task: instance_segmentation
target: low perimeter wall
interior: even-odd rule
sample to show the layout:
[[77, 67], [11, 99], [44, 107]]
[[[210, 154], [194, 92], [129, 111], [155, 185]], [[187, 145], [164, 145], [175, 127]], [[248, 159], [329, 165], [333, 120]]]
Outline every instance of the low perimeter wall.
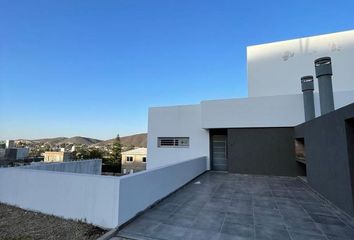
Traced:
[[112, 228], [116, 226], [118, 222], [118, 208], [119, 178], [117, 177], [71, 173], [36, 170], [20, 168], [0, 168], [0, 202], [17, 206], [21, 208], [32, 210], [65, 218], [85, 221], [101, 227]]
[[23, 208], [57, 216], [69, 219], [81, 220], [91, 224], [105, 228], [113, 228], [124, 223], [157, 201], [171, 193], [189, 181], [206, 171], [206, 158], [202, 157], [159, 168], [120, 177], [106, 176], [87, 174], [60, 172], [44, 170], [37, 170], [26, 168], [0, 168], [0, 202], [5, 203]]
[[157, 201], [165, 197], [207, 170], [207, 162], [206, 157], [202, 157], [167, 166], [120, 177], [119, 202], [119, 225], [123, 224], [132, 218], [138, 213], [150, 206]]
[[100, 159], [89, 159], [91, 160], [72, 161], [68, 162], [46, 163], [42, 163], [30, 165], [19, 167], [20, 168], [32, 169], [39, 170], [43, 170], [61, 172], [82, 173], [90, 174], [101, 175], [102, 164], [102, 160]]

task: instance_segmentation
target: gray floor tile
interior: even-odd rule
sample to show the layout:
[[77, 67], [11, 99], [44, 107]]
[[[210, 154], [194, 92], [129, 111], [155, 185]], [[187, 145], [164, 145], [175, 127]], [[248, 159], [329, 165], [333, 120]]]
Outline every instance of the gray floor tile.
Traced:
[[327, 238], [325, 236], [321, 235], [317, 235], [305, 233], [291, 232], [290, 231], [290, 235], [292, 239], [293, 240], [327, 240]]
[[340, 219], [335, 216], [329, 216], [323, 215], [311, 214], [311, 216], [316, 223], [325, 224], [338, 225], [343, 226], [345, 225]]
[[287, 198], [293, 198], [291, 194], [287, 191], [286, 190], [280, 191], [274, 190], [276, 191], [272, 191], [274, 197]]
[[335, 215], [333, 211], [327, 207], [323, 205], [313, 204], [302, 204], [302, 207], [310, 214], [315, 214], [324, 215], [333, 216]]
[[227, 212], [242, 214], [253, 214], [253, 210], [252, 206], [241, 206], [237, 205], [237, 206], [230, 205], [225, 207]]
[[294, 218], [290, 217], [284, 219], [286, 227], [287, 227], [289, 231], [293, 231], [294, 232], [310, 234], [316, 235], [320, 235], [323, 233], [322, 232], [314, 222], [312, 219], [313, 218]]
[[249, 238], [233, 235], [223, 233], [219, 233], [218, 238], [218, 240], [252, 240], [255, 238]]
[[288, 232], [287, 233], [286, 229], [281, 229], [268, 227], [262, 226], [256, 226], [256, 228], [255, 239], [260, 240], [291, 240], [291, 239]]
[[252, 199], [252, 195], [247, 193], [244, 193], [236, 192], [232, 194], [232, 199], [237, 199], [251, 201]]
[[325, 233], [328, 238], [329, 239], [333, 239], [338, 240], [336, 239], [349, 240], [353, 240], [354, 238], [354, 230], [347, 226], [338, 225], [324, 224], [317, 224], [320, 229]]
[[254, 207], [253, 210], [254, 210], [254, 214], [257, 215], [267, 215], [276, 216], [280, 216], [280, 211], [277, 209], [265, 207]]
[[159, 204], [157, 206], [152, 209], [156, 210], [161, 211], [169, 213], [173, 213], [179, 206], [179, 204], [172, 203], [168, 203], [169, 202], [165, 203]]
[[207, 240], [205, 239], [214, 240], [218, 240], [219, 238], [219, 234], [220, 233], [206, 230], [193, 229], [189, 229], [184, 237], [185, 240]]
[[285, 229], [285, 225], [286, 227], [284, 220], [281, 216], [260, 215], [255, 215], [254, 221], [256, 225], [266, 226], [274, 228], [278, 228]]
[[254, 224], [254, 222], [253, 215], [247, 214], [245, 214], [229, 213], [231, 212], [227, 213], [225, 218], [225, 222], [231, 223], [235, 223], [243, 225], [248, 225], [253, 226]]
[[182, 215], [178, 213], [171, 215], [169, 218], [162, 222], [166, 224], [173, 225], [183, 227], [189, 227], [193, 226], [194, 222], [195, 222], [196, 216], [190, 216]]
[[211, 231], [219, 232], [224, 221], [225, 215], [225, 214], [217, 212], [203, 212], [198, 215], [192, 227], [198, 229], [210, 230]]
[[244, 225], [239, 224], [235, 223], [225, 222], [224, 223], [222, 226], [221, 233], [228, 234], [234, 236], [240, 237], [248, 239], [253, 239], [254, 237], [254, 226]]
[[152, 234], [157, 228], [161, 223], [156, 221], [145, 219], [138, 219], [129, 224], [120, 231], [121, 232], [125, 233], [136, 234], [144, 236], [151, 236]]
[[187, 205], [184, 205], [180, 207], [174, 212], [177, 214], [189, 216], [197, 216], [201, 209], [201, 207], [197, 206], [199, 207]]
[[158, 226], [152, 234], [151, 236], [157, 238], [157, 239], [174, 240], [184, 239], [184, 238], [187, 233], [189, 229], [182, 227], [169, 225], [165, 224], [162, 224]]
[[158, 221], [162, 221], [168, 219], [171, 214], [171, 213], [160, 211], [154, 209], [150, 209], [144, 213], [143, 214], [140, 218], [144, 219], [148, 219]]
[[[243, 240], [254, 239], [261, 240], [274, 239], [285, 240], [290, 239], [290, 234], [292, 240], [345, 240], [354, 239], [354, 230], [348, 226], [354, 226], [354, 219], [342, 213], [339, 209], [334, 207], [316, 194], [305, 184], [295, 178], [287, 177], [274, 177], [208, 172], [165, 199], [119, 231], [118, 236], [124, 235], [135, 239], [151, 240], [156, 239], [180, 239]], [[193, 184], [199, 180], [201, 184]]]
[[254, 198], [253, 202], [253, 206], [256, 207], [261, 207], [273, 209], [277, 209], [278, 208], [276, 202], [268, 200], [255, 200]]

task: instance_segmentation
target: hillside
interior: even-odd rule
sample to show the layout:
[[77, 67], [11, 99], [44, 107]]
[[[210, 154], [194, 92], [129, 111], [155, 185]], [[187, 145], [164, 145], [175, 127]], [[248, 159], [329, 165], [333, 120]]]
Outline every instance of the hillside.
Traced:
[[[54, 146], [64, 144], [75, 144], [77, 145], [84, 144], [88, 146], [100, 146], [109, 145], [113, 144], [114, 139], [111, 139], [104, 141], [97, 139], [85, 137], [77, 136], [69, 138], [64, 137], [48, 138], [31, 140], [23, 139], [19, 139], [15, 141], [17, 142], [21, 142], [19, 141], [29, 144], [48, 144], [52, 146]], [[138, 147], [146, 147], [147, 143], [147, 134], [145, 133], [140, 133], [142, 134], [138, 134], [127, 136], [121, 137], [121, 142], [123, 146], [130, 146], [132, 145]]]
[[[147, 134], [145, 133], [140, 133], [142, 134], [137, 134], [128, 136], [120, 137], [122, 145], [124, 146], [128, 146], [132, 145], [136, 147], [146, 147], [147, 145]], [[94, 145], [98, 146], [109, 145], [113, 144], [114, 140], [115, 139], [111, 139], [109, 140], [103, 141]]]
[[103, 141], [101, 140], [91, 138], [76, 136], [74, 137], [68, 138], [58, 143], [61, 144], [65, 143], [68, 144], [77, 144], [77, 145], [81, 144], [90, 145], [95, 144]]

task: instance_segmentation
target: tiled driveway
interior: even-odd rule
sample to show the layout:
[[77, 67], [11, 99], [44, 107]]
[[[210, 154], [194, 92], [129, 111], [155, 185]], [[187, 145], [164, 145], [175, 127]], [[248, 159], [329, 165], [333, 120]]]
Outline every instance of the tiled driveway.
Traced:
[[189, 239], [194, 240], [203, 239], [211, 239], [215, 240], [228, 239], [244, 240], [248, 239], [311, 240], [337, 240], [354, 239], [354, 221], [313, 192], [307, 185], [297, 178], [245, 175], [211, 172], [207, 172], [182, 188], [152, 208], [123, 228], [117, 235], [134, 239], [164, 239], [168, 240], [179, 239]]

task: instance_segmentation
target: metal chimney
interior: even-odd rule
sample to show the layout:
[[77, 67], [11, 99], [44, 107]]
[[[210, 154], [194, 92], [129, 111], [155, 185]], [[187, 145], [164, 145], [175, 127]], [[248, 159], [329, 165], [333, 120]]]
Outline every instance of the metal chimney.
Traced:
[[320, 99], [321, 115], [325, 114], [334, 110], [334, 100], [333, 96], [332, 79], [332, 73], [331, 58], [329, 57], [324, 57], [322, 58], [317, 59], [313, 62], [315, 63], [316, 76], [318, 79], [319, 93]]
[[313, 76], [309, 75], [311, 76], [303, 76], [301, 79], [301, 84], [303, 95], [304, 110], [305, 116], [305, 121], [308, 121], [314, 118], [315, 118], [314, 96], [313, 93], [314, 89]]

